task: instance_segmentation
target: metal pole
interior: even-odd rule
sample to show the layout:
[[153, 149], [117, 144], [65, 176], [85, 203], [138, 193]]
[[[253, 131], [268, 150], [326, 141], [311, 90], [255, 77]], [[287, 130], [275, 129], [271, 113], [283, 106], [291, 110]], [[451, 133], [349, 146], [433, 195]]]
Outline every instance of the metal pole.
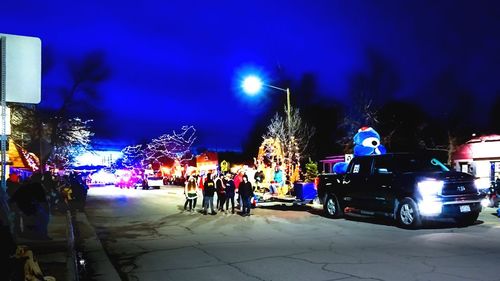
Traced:
[[0, 137], [1, 155], [0, 159], [1, 163], [1, 179], [0, 183], [1, 187], [0, 196], [1, 196], [0, 201], [2, 209], [2, 220], [5, 219], [4, 216], [8, 216], [9, 209], [7, 204], [6, 183], [6, 143], [7, 139], [6, 130], [6, 75], [6, 36], [0, 36], [0, 93], [1, 99], [0, 103], [1, 109], [1, 131]]
[[289, 88], [286, 88], [287, 100], [287, 113], [288, 133], [288, 156], [287, 154], [288, 162], [288, 174], [289, 178], [291, 178], [292, 172], [292, 154], [291, 150], [292, 146], [291, 125], [291, 113], [290, 96], [290, 92]]

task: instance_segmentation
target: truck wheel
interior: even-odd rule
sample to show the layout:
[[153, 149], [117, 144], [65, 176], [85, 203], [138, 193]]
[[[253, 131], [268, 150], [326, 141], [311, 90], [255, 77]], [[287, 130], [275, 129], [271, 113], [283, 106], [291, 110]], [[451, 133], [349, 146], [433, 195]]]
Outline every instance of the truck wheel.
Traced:
[[333, 218], [339, 218], [343, 216], [343, 212], [340, 207], [337, 199], [335, 195], [327, 195], [324, 201], [323, 208], [327, 216]]
[[474, 223], [477, 219], [479, 215], [479, 213], [473, 213], [468, 215], [459, 217], [454, 219], [457, 225], [461, 227], [465, 227], [474, 224]]
[[398, 207], [396, 218], [398, 223], [400, 227], [410, 229], [415, 229], [421, 227], [421, 218], [416, 203], [410, 198], [404, 198], [400, 203]]

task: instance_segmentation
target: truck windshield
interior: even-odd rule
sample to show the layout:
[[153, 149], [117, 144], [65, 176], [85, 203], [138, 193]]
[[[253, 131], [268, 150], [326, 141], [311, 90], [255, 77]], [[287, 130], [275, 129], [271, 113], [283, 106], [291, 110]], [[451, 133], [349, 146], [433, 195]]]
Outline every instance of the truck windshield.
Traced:
[[441, 162], [435, 158], [429, 157], [404, 156], [403, 156], [397, 158], [396, 162], [397, 170], [400, 172], [430, 172], [434, 171], [439, 172], [446, 172], [450, 170]]

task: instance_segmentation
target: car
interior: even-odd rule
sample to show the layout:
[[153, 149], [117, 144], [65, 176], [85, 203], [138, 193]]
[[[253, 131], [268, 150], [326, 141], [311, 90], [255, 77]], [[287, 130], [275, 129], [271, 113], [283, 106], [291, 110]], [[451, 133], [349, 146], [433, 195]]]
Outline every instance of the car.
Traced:
[[163, 177], [161, 176], [148, 176], [147, 179], [147, 185], [151, 188], [159, 188], [164, 185]]
[[435, 158], [426, 155], [405, 153], [377, 155], [354, 157], [349, 164], [346, 175], [324, 174], [319, 176], [317, 188], [320, 201], [327, 216], [332, 217], [340, 217], [349, 213], [373, 216], [381, 216], [393, 218], [402, 228], [419, 228], [424, 220], [436, 218], [453, 218], [458, 225], [465, 226], [473, 224], [480, 214], [484, 197], [479, 193], [473, 176], [466, 173], [451, 171], [443, 164]]

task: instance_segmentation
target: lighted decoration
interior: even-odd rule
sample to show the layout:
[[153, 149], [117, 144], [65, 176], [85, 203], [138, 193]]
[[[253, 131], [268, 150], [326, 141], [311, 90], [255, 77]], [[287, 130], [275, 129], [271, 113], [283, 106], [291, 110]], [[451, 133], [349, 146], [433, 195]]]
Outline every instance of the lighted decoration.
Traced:
[[[354, 156], [375, 155], [386, 154], [386, 149], [381, 143], [380, 139], [380, 135], [374, 129], [370, 127], [361, 127], [358, 131], [354, 137]], [[335, 164], [333, 168], [334, 172], [338, 174], [342, 174], [346, 173], [348, 164], [347, 162], [340, 162]]]
[[257, 170], [263, 171], [264, 175], [264, 180], [263, 184], [267, 186], [274, 177], [274, 168], [279, 165], [283, 165], [285, 157], [282, 144], [278, 138], [265, 138], [259, 148], [258, 154], [256, 159], [254, 159], [254, 164], [257, 168]]
[[256, 161], [265, 165], [266, 166], [271, 166], [272, 163], [276, 163], [279, 164], [284, 162], [284, 152], [280, 140], [277, 138], [266, 138], [262, 143], [259, 149]]
[[28, 165], [32, 171], [38, 171], [40, 166], [39, 159], [32, 153], [30, 153], [24, 149], [20, 147], [19, 147], [22, 154]]
[[134, 145], [125, 147], [122, 151], [123, 156], [122, 163], [125, 167], [146, 167], [152, 163], [163, 163], [168, 159], [180, 162], [192, 159], [191, 148], [192, 145], [196, 139], [196, 129], [192, 126], [183, 126], [178, 134], [174, 129], [173, 134], [165, 134], [151, 140], [151, 142], [144, 145]]
[[142, 150], [142, 145], [134, 145], [132, 146], [128, 146], [126, 147], [121, 151], [123, 156], [122, 159], [122, 165], [128, 168], [142, 167], [144, 158]]
[[83, 120], [79, 118], [71, 118], [57, 124], [56, 133], [58, 139], [53, 143], [51, 143], [54, 147], [48, 159], [48, 164], [52, 165], [55, 167], [67, 167], [73, 164], [77, 156], [89, 151], [90, 147], [91, 138], [94, 134], [91, 129], [90, 123], [94, 120]]
[[[96, 172], [90, 175], [89, 174], [90, 181], [90, 185], [102, 185], [115, 184], [117, 177], [112, 173], [108, 171], [104, 170], [100, 170]], [[116, 170], [119, 171], [121, 170]]]

